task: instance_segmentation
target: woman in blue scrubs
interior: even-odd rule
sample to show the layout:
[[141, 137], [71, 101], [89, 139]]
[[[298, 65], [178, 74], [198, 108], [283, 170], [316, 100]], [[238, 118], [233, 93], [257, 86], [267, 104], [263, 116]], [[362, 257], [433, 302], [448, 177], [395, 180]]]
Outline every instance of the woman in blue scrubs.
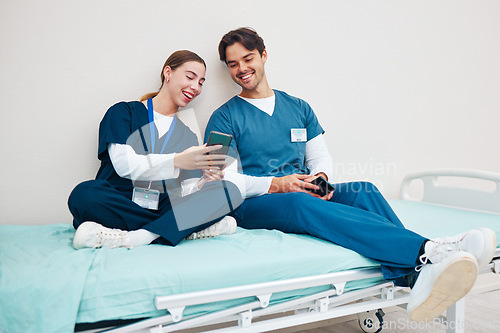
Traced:
[[202, 58], [190, 51], [176, 51], [168, 58], [161, 72], [161, 86], [158, 92], [145, 95], [138, 101], [116, 103], [108, 110], [100, 124], [98, 154], [101, 164], [95, 180], [83, 182], [72, 191], [68, 203], [77, 229], [73, 244], [75, 248], [120, 247], [131, 247], [148, 244], [152, 242], [175, 245], [188, 236], [192, 238], [207, 237], [236, 232], [235, 218], [226, 215], [241, 204], [240, 192], [235, 185], [221, 180], [224, 174], [220, 167], [225, 163], [225, 155], [207, 154], [222, 147], [199, 145], [196, 136], [176, 115], [180, 107], [185, 107], [201, 93], [205, 77], [206, 65]]

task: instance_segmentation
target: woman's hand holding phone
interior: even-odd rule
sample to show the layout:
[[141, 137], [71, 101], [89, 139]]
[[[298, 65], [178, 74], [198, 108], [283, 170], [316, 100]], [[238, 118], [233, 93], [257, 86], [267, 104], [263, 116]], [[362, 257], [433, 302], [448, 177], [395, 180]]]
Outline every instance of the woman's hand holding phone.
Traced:
[[203, 174], [203, 175], [198, 184], [198, 189], [201, 189], [205, 183], [207, 183], [215, 181], [219, 181], [223, 180], [224, 175], [224, 171], [223, 171], [218, 168], [214, 168], [216, 169], [206, 169], [202, 170]]
[[222, 145], [208, 146], [205, 144], [201, 146], [195, 146], [191, 147], [180, 153], [176, 153], [174, 157], [174, 167], [189, 170], [202, 169], [200, 170], [210, 169], [214, 169], [226, 164], [226, 155], [214, 154], [210, 154], [210, 152], [215, 151], [222, 148]]

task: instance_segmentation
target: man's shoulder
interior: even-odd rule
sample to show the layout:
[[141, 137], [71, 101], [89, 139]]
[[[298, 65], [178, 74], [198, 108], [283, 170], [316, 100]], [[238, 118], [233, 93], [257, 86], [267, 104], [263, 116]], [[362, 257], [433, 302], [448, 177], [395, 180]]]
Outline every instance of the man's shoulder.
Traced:
[[240, 99], [237, 95], [235, 95], [219, 107], [216, 111], [221, 110], [226, 110], [229, 108], [237, 106], [238, 103]]
[[236, 95], [237, 96], [234, 96], [230, 99], [220, 106], [212, 113], [211, 118], [218, 117], [229, 117], [230, 113], [233, 113], [238, 111], [241, 99]]
[[308, 106], [309, 105], [306, 101], [301, 98], [291, 95], [283, 91], [278, 90], [274, 89], [276, 96], [279, 96], [280, 99], [287, 102], [292, 103], [300, 107]]

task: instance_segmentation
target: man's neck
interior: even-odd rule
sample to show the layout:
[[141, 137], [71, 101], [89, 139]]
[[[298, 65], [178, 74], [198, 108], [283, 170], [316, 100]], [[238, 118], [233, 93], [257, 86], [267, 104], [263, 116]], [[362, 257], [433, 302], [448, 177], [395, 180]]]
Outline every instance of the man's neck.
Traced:
[[258, 99], [270, 97], [274, 95], [274, 92], [270, 87], [268, 83], [266, 78], [264, 77], [263, 79], [254, 89], [250, 90], [242, 89], [242, 92], [238, 95], [245, 98]]

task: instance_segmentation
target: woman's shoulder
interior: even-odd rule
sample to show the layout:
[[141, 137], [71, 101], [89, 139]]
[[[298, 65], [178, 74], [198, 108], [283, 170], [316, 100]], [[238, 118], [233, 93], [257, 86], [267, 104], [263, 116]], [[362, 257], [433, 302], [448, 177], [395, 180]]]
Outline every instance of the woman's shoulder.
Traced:
[[123, 101], [116, 103], [109, 108], [103, 118], [133, 118], [134, 116], [141, 115], [141, 117], [143, 113], [147, 115], [147, 110], [142, 102], [136, 101], [131, 101], [129, 102]]
[[125, 124], [127, 128], [138, 128], [142, 126], [148, 122], [147, 110], [140, 101], [135, 101], [129, 102], [121, 101], [113, 105], [107, 110], [102, 119], [100, 125], [101, 128], [111, 127], [115, 128], [119, 124]]
[[116, 103], [109, 108], [108, 111], [115, 112], [131, 112], [140, 110], [142, 111], [146, 109], [145, 105], [142, 102], [138, 101], [121, 101], [117, 103]]

